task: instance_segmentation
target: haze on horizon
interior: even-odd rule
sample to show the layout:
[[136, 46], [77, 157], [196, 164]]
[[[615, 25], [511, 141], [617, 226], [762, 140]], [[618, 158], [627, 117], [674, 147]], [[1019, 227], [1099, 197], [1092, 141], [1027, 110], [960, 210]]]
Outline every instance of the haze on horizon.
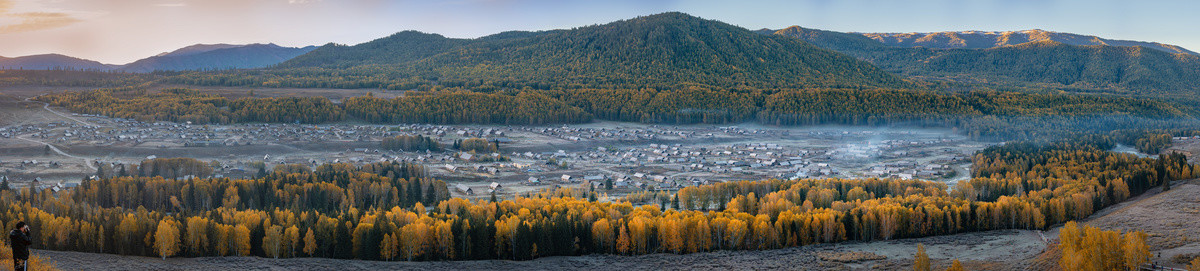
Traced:
[[408, 1], [236, 0], [0, 0], [0, 55], [7, 57], [55, 53], [113, 64], [121, 64], [197, 43], [273, 43], [285, 46], [321, 45], [327, 43], [357, 44], [404, 30], [415, 30], [459, 38], [472, 38], [512, 30], [543, 30], [579, 27], [669, 11], [679, 11], [752, 29], [768, 28], [777, 29], [793, 25], [811, 28], [849, 32], [929, 32], [971, 30], [1004, 31], [1035, 29], [1100, 36], [1104, 38], [1158, 42], [1177, 45], [1200, 52], [1199, 19], [1191, 13], [1200, 9], [1200, 2], [1176, 0], [1143, 2], [1060, 0], [1038, 1], [870, 1], [866, 0], [742, 1], [626, 0], [596, 1], [497, 0]]

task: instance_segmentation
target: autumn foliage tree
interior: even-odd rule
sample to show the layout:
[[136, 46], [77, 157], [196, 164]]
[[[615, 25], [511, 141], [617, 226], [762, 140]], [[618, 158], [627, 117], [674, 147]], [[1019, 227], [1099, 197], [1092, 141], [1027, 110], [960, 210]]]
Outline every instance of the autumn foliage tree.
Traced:
[[154, 247], [156, 254], [164, 259], [167, 257], [175, 255], [179, 251], [180, 241], [180, 233], [178, 223], [169, 217], [158, 222], [157, 228], [154, 234]]
[[1059, 246], [1062, 251], [1062, 257], [1059, 263], [1062, 268], [1073, 270], [1138, 270], [1142, 264], [1148, 262], [1151, 255], [1145, 241], [1146, 235], [1139, 231], [1128, 232], [1123, 235], [1118, 231], [1107, 231], [1089, 226], [1080, 227], [1072, 221], [1065, 224], [1059, 234]]
[[950, 267], [945, 270], [948, 271], [965, 271], [965, 270], [961, 263], [958, 259], [954, 259]]
[[925, 247], [921, 244], [917, 244], [917, 251], [914, 257], [913, 269], [916, 271], [931, 271], [931, 266], [930, 259], [926, 252]]
[[303, 251], [306, 255], [311, 256], [315, 253], [317, 248], [317, 244], [314, 233], [312, 228], [308, 228], [308, 229], [304, 237], [303, 245], [304, 243]]

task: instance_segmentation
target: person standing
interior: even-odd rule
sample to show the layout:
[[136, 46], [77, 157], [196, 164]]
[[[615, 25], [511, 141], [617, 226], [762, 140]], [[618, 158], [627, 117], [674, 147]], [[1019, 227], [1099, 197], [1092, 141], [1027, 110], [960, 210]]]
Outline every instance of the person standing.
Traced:
[[25, 271], [27, 268], [27, 264], [29, 256], [29, 247], [32, 243], [31, 239], [29, 236], [29, 226], [23, 221], [17, 223], [14, 229], [10, 232], [9, 236], [12, 253], [12, 257], [14, 261], [14, 271]]

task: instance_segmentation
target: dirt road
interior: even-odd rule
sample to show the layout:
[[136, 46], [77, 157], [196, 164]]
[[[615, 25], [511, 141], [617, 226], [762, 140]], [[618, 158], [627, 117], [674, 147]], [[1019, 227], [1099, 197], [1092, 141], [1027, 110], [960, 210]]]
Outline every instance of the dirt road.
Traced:
[[61, 155], [73, 158], [80, 159], [84, 161], [84, 165], [93, 170], [98, 170], [91, 162], [91, 158], [82, 157], [69, 154], [61, 150], [52, 144], [45, 142], [33, 139], [21, 137], [16, 137], [19, 139], [48, 146], [53, 151]]

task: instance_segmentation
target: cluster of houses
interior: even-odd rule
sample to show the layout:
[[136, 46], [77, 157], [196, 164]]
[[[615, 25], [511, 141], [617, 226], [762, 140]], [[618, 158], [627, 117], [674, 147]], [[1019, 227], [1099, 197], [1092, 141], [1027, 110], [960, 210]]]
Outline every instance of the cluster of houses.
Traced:
[[661, 138], [684, 139], [708, 136], [711, 138], [712, 134], [703, 132], [696, 129], [685, 129], [662, 127], [655, 125], [642, 128], [602, 128], [580, 127], [520, 127], [521, 130], [551, 137], [572, 141], [599, 140], [614, 140], [631, 141], [663, 139]]
[[921, 179], [932, 179], [936, 178], [947, 177], [956, 173], [951, 166], [946, 164], [921, 164], [911, 161], [898, 161], [896, 162], [886, 163], [872, 166], [859, 174], [865, 177], [884, 178], [895, 178], [907, 180], [916, 178]]
[[81, 114], [74, 115], [86, 118], [100, 126], [83, 125], [79, 123], [62, 121], [22, 125], [0, 128], [0, 138], [11, 138], [22, 136], [58, 144], [83, 143], [102, 146], [122, 143], [132, 146], [147, 142], [154, 142], [165, 146], [204, 147], [239, 145], [258, 145], [277, 142], [378, 141], [385, 137], [409, 134], [441, 135], [454, 134], [467, 136], [476, 135], [502, 136], [504, 132], [496, 128], [485, 128], [475, 132], [471, 129], [455, 129], [444, 126], [424, 125], [413, 125], [394, 127], [374, 125], [352, 125], [344, 124], [322, 125], [281, 124], [194, 125], [186, 123], [156, 122], [151, 123], [132, 120]]
[[[476, 195], [476, 190], [468, 185], [461, 183], [453, 184], [454, 190], [464, 195], [471, 196]], [[487, 194], [499, 193], [504, 189], [503, 185], [497, 182], [492, 182], [487, 185]]]
[[[964, 163], [967, 159], [963, 152], [950, 147], [963, 142], [955, 139], [887, 140], [864, 141], [863, 138], [877, 136], [874, 132], [835, 132], [813, 131], [808, 136], [835, 142], [845, 140], [854, 144], [810, 146], [793, 142], [775, 143], [771, 142], [703, 145], [695, 144], [662, 144], [654, 143], [633, 147], [601, 147], [580, 151], [513, 152], [510, 156], [530, 162], [524, 167], [484, 166], [475, 169], [492, 175], [508, 170], [529, 175], [523, 183], [530, 185], [571, 184], [585, 182], [595, 187], [611, 185], [616, 189], [624, 188], [654, 190], [667, 190], [721, 180], [780, 178], [872, 177], [907, 179], [915, 178], [932, 179], [949, 177], [955, 173], [952, 164]], [[723, 127], [714, 133], [746, 134], [769, 138], [786, 135], [787, 131], [750, 130], [733, 127]], [[614, 132], [609, 130], [584, 128], [541, 128], [537, 132], [557, 133], [587, 131]], [[556, 168], [548, 163], [553, 161], [568, 162], [571, 168]], [[923, 162], [917, 162], [919, 157], [943, 156]], [[702, 130], [692, 130], [688, 134], [709, 134]], [[554, 175], [556, 172], [576, 172], [567, 174]], [[863, 173], [862, 165], [869, 165]]]
[[55, 192], [57, 192], [65, 189], [77, 187], [79, 183], [68, 182], [64, 181], [54, 182], [49, 182], [45, 181], [40, 177], [35, 177], [25, 182], [16, 182], [16, 180], [4, 175], [0, 175], [0, 182], [9, 184], [9, 189], [27, 188], [25, 187], [33, 186], [38, 190], [50, 189]]
[[711, 182], [708, 180], [691, 177], [680, 179], [671, 178], [665, 175], [649, 174], [639, 172], [631, 175], [620, 174], [614, 175], [607, 175], [603, 173], [591, 173], [583, 175], [575, 175], [565, 174], [557, 176], [529, 177], [525, 182], [526, 185], [543, 185], [552, 183], [556, 185], [562, 185], [586, 183], [595, 190], [607, 189], [609, 184], [614, 189], [663, 190], [677, 190], [682, 187], [706, 184]]
[[[268, 164], [301, 163], [316, 165], [326, 163], [369, 163], [383, 161], [404, 161], [428, 165], [435, 176], [470, 176], [523, 181], [528, 185], [587, 184], [595, 188], [611, 186], [615, 189], [671, 190], [723, 180], [778, 178], [874, 177], [907, 179], [916, 178], [929, 179], [947, 177], [955, 172], [950, 165], [963, 163], [967, 157], [953, 147], [964, 142], [958, 139], [877, 139], [882, 138], [906, 138], [903, 131], [893, 132], [876, 131], [757, 129], [734, 126], [720, 127], [689, 126], [679, 127], [653, 125], [622, 127], [453, 126], [417, 124], [393, 126], [335, 124], [329, 125], [274, 124], [198, 125], [162, 122], [151, 123], [79, 114], [100, 127], [64, 121], [12, 126], [0, 129], [0, 138], [27, 137], [57, 144], [72, 144], [136, 146], [148, 142], [158, 145], [197, 148], [238, 145], [257, 145], [282, 142], [368, 142], [399, 135], [424, 135], [445, 141], [476, 137], [509, 144], [516, 138], [530, 143], [548, 139], [558, 139], [598, 146], [551, 151], [512, 151], [503, 160], [499, 154], [451, 152], [405, 152], [366, 147], [359, 143], [354, 148], [317, 153], [274, 153], [251, 157], [230, 157], [216, 173], [234, 176], [251, 175], [250, 163], [264, 162]], [[468, 195], [505, 191], [500, 182], [474, 187], [460, 183], [452, 184], [452, 190]], [[920, 163], [914, 158], [931, 156], [949, 157]], [[24, 161], [21, 166], [37, 165], [38, 161]]]
[[[779, 178], [873, 177], [907, 179], [915, 178], [930, 179], [951, 177], [956, 172], [951, 165], [964, 163], [967, 159], [963, 152], [951, 147], [964, 142], [954, 139], [904, 139], [870, 140], [885, 135], [870, 131], [814, 131], [796, 136], [836, 144], [814, 145], [792, 141], [768, 140], [753, 143], [715, 144], [651, 144], [616, 147], [603, 147], [574, 151], [511, 152], [512, 162], [471, 163], [471, 157], [460, 156], [443, 167], [446, 173], [468, 174], [489, 178], [496, 176], [519, 177], [525, 185], [537, 186], [587, 183], [595, 188], [611, 186], [615, 189], [670, 190], [724, 180]], [[723, 127], [715, 129], [692, 128], [679, 133], [659, 133], [655, 127], [639, 129], [581, 128], [519, 128], [552, 136], [580, 137], [583, 141], [617, 135], [729, 136], [733, 134], [766, 139], [790, 135], [790, 131], [742, 129], [735, 127]], [[570, 165], [564, 167], [555, 163]], [[842, 144], [836, 142], [854, 142]]]

